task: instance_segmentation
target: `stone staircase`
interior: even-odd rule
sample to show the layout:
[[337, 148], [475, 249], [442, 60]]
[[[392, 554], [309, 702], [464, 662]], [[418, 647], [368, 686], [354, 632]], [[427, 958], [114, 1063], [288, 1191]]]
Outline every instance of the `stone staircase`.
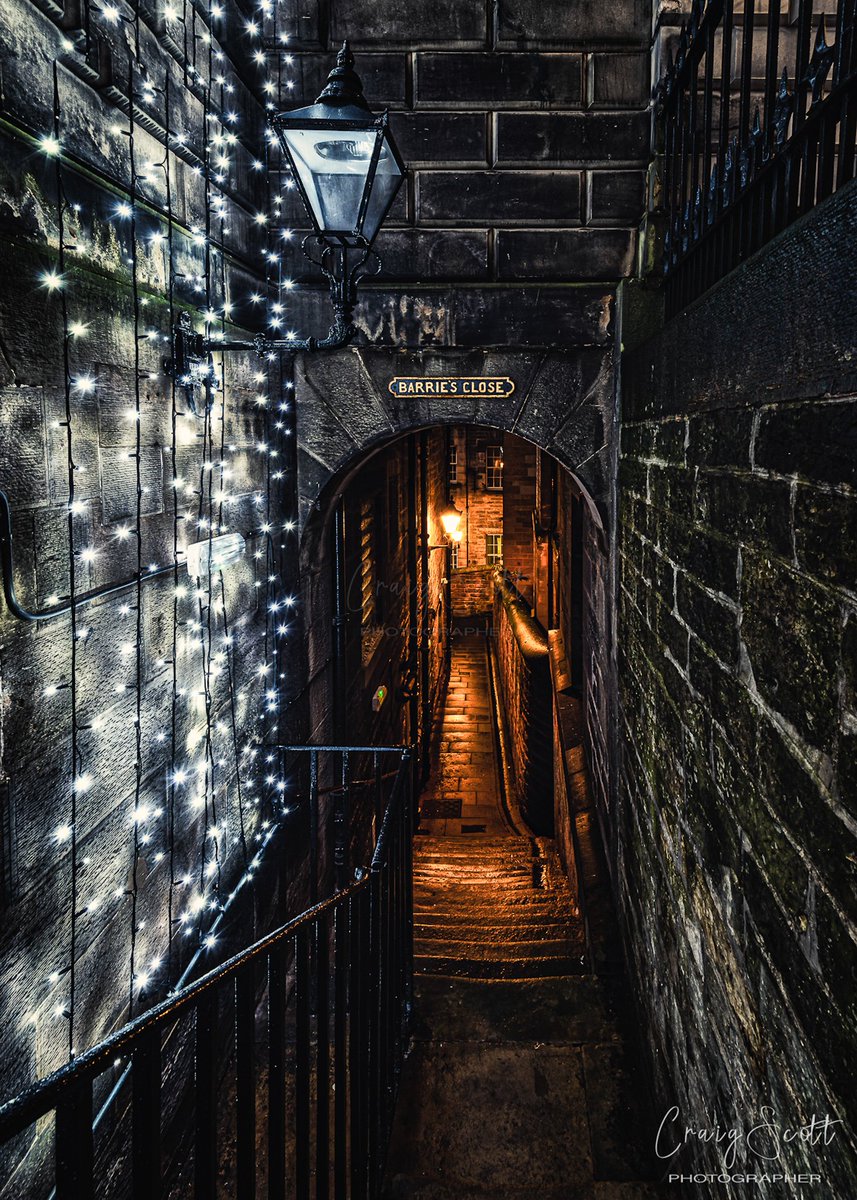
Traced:
[[485, 642], [471, 636], [454, 642], [449, 689], [437, 738], [438, 756], [422, 800], [421, 825], [414, 842], [415, 1022], [413, 1040], [403, 1068], [386, 1173], [384, 1200], [650, 1200], [665, 1193], [653, 1186], [651, 1113], [639, 1078], [620, 958], [586, 942], [583, 922], [552, 839], [517, 834], [502, 803]]
[[384, 1200], [653, 1200], [664, 1193], [653, 1182], [650, 1118], [631, 1046], [622, 977], [588, 973], [583, 926], [551, 840], [496, 833], [438, 836], [422, 833], [416, 837], [414, 873], [416, 1002], [414, 1039], [404, 1067], [386, 1176]]
[[574, 900], [551, 843], [543, 839], [465, 834], [458, 836], [417, 836], [415, 848], [414, 878], [416, 970], [421, 973], [478, 979], [523, 979], [579, 974], [584, 968], [584, 933]]

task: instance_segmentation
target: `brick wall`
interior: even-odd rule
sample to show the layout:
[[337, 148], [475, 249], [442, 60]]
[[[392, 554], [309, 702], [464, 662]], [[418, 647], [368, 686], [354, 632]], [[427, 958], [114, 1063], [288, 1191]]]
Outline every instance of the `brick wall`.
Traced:
[[455, 616], [471, 616], [488, 614], [492, 610], [494, 591], [495, 568], [482, 565], [461, 568], [452, 572], [451, 582], [452, 592], [452, 611]]
[[536, 498], [536, 448], [520, 439], [511, 436], [504, 438], [503, 548], [504, 568], [512, 576], [519, 591], [532, 605], [534, 582], [534, 539], [533, 516]]
[[[857, 190], [853, 183], [805, 218], [624, 360], [621, 501], [620, 675], [623, 742], [622, 804], [617, 817], [624, 916], [662, 1095], [691, 1122], [713, 1112], [725, 1124], [744, 1123], [770, 1104], [778, 1124], [800, 1126], [814, 1113], [844, 1121], [824, 1151], [795, 1139], [783, 1147], [778, 1169], [822, 1173], [819, 1195], [849, 1195], [855, 1178], [853, 1056], [857, 951], [855, 773], [857, 502], [853, 293], [857, 275]], [[718, 1155], [698, 1148], [695, 1168], [718, 1169]], [[765, 1196], [780, 1195], [776, 1185], [760, 1188]]]

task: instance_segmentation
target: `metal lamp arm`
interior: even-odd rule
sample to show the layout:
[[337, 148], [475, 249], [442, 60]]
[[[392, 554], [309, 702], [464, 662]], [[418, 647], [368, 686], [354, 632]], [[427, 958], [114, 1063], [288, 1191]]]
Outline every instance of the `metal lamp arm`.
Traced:
[[[301, 246], [305, 257], [320, 268], [328, 281], [334, 318], [326, 337], [289, 338], [272, 338], [263, 334], [247, 339], [215, 339], [193, 332], [189, 315], [182, 312], [173, 336], [173, 357], [167, 365], [168, 371], [188, 387], [191, 383], [194, 369], [207, 354], [234, 351], [252, 351], [262, 357], [275, 352], [295, 353], [334, 350], [348, 345], [357, 333], [351, 319], [357, 298], [357, 285], [360, 279], [368, 275], [377, 275], [381, 269], [381, 259], [369, 244], [333, 247], [316, 235], [308, 235]], [[319, 257], [313, 257], [308, 248], [311, 242], [319, 247]], [[349, 266], [349, 253], [357, 257]]]

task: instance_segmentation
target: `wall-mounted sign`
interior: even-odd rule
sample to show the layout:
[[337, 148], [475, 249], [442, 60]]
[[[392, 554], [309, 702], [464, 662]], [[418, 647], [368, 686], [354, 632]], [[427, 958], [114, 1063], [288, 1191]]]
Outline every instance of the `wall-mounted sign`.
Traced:
[[372, 696], [372, 708], [373, 712], [379, 712], [388, 694], [388, 688], [384, 685], [380, 685]]
[[477, 377], [395, 377], [388, 384], [389, 391], [396, 397], [458, 397], [462, 398], [505, 397], [511, 396], [515, 390], [515, 383], [510, 377], [481, 376]]

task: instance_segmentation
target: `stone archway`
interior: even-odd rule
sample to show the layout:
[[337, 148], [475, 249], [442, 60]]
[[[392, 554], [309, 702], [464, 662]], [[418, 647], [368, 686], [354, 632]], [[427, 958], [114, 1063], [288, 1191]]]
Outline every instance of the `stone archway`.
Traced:
[[[457, 424], [487, 425], [520, 436], [552, 455], [580, 481], [599, 528], [611, 529], [611, 493], [615, 412], [612, 358], [602, 347], [589, 346], [570, 350], [472, 350], [438, 349], [418, 353], [359, 347], [334, 356], [298, 356], [295, 368], [295, 393], [298, 417], [298, 473], [301, 522], [304, 526], [331, 481], [380, 445], [419, 428]], [[515, 385], [511, 396], [403, 398], [391, 394], [388, 386], [393, 377], [508, 377]]]

